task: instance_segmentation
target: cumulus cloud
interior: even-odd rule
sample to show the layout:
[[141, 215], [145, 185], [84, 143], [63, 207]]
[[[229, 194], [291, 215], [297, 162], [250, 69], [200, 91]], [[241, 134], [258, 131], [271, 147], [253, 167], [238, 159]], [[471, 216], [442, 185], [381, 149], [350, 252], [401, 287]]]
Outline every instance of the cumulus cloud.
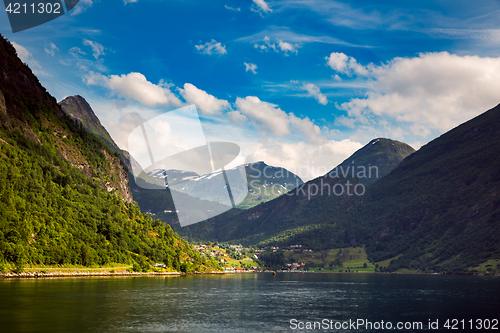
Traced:
[[258, 7], [259, 10], [265, 12], [265, 13], [272, 12], [272, 10], [267, 3], [263, 0], [253, 0], [254, 4]]
[[250, 71], [254, 74], [257, 74], [256, 69], [257, 69], [257, 65], [252, 63], [248, 63], [244, 62], [244, 64], [246, 68], [246, 72]]
[[286, 136], [292, 133], [292, 129], [304, 135], [308, 142], [317, 144], [324, 143], [326, 139], [321, 134], [321, 129], [308, 118], [298, 118], [292, 113], [289, 114], [282, 110], [274, 104], [262, 101], [258, 97], [252, 96], [248, 96], [244, 98], [237, 97], [235, 104], [239, 112], [244, 116], [251, 120], [253, 124], [265, 134], [269, 133], [275, 136]]
[[[343, 122], [350, 121], [356, 123], [368, 123], [370, 117], [387, 117], [401, 124], [407, 124], [413, 134], [425, 137], [433, 130], [444, 132], [498, 104], [500, 100], [500, 58], [493, 58], [474, 56], [460, 56], [443, 52], [438, 53], [422, 53], [415, 57], [409, 58], [395, 58], [385, 64], [378, 66], [371, 64], [365, 67], [363, 74], [369, 78], [368, 90], [365, 98], [356, 98], [340, 105], [340, 109], [345, 110], [349, 116]], [[344, 72], [350, 68], [351, 63], [362, 66], [340, 55], [336, 54], [331, 62], [332, 56], [328, 59], [330, 67], [339, 72]], [[355, 67], [351, 70], [356, 72]]]
[[94, 56], [96, 60], [98, 60], [100, 56], [104, 54], [104, 47], [100, 44], [96, 42], [85, 39], [84, 38], [83, 44], [91, 47], [93, 52], [93, 56]]
[[278, 136], [282, 136], [290, 134], [289, 122], [287, 113], [283, 111], [274, 104], [269, 103], [262, 101], [257, 97], [253, 96], [249, 96], [245, 98], [237, 97], [235, 104], [240, 112], [251, 119], [262, 129]]
[[315, 98], [320, 104], [325, 105], [328, 103], [328, 99], [325, 95], [321, 93], [320, 88], [314, 84], [310, 83], [306, 83], [301, 86], [308, 92], [308, 95]]
[[117, 118], [119, 120], [112, 120], [105, 124], [106, 128], [110, 135], [118, 146], [123, 149], [128, 150], [128, 138], [131, 132], [146, 121], [139, 113], [135, 112], [129, 112]]
[[134, 72], [127, 74], [105, 76], [101, 74], [93, 72], [90, 72], [85, 79], [88, 85], [99, 85], [109, 88], [115, 94], [121, 97], [129, 99], [133, 99], [147, 106], [153, 107], [162, 105], [163, 106], [179, 106], [183, 103], [170, 91], [170, 85], [161, 82], [158, 84], [154, 84], [148, 81], [143, 74]]
[[236, 7], [235, 8], [225, 5], [224, 7], [229, 10], [239, 12], [241, 11], [241, 9]]
[[26, 48], [15, 42], [11, 42], [14, 47], [16, 50], [17, 54], [19, 57], [24, 63], [29, 65], [33, 72], [37, 75], [45, 75], [46, 73], [42, 70], [42, 66], [40, 64]]
[[195, 48], [200, 52], [204, 54], [212, 55], [213, 54], [218, 54], [222, 55], [223, 54], [227, 54], [227, 52], [224, 46], [219, 42], [218, 42], [214, 39], [213, 39], [209, 42], [204, 43], [206, 44], [195, 45]]
[[272, 50], [279, 53], [281, 50], [287, 57], [291, 53], [298, 54], [298, 49], [302, 46], [296, 43], [292, 44], [284, 41], [280, 39], [277, 39], [276, 42], [272, 42], [271, 38], [269, 36], [265, 36], [262, 44], [256, 43], [254, 44], [254, 48], [264, 51]]
[[278, 45], [281, 50], [282, 51], [286, 53], [289, 52], [298, 54], [296, 53], [298, 53], [296, 45], [293, 45], [287, 42], [281, 41], [282, 40], [278, 41]]
[[305, 181], [324, 175], [338, 165], [363, 146], [361, 143], [347, 139], [346, 140], [338, 141], [331, 140], [319, 145], [309, 144], [304, 142], [286, 143], [263, 141], [245, 149], [246, 157], [247, 162], [265, 161], [269, 165], [281, 166], [301, 177]]
[[345, 74], [349, 76], [353, 74], [364, 76], [368, 75], [369, 69], [357, 63], [356, 59], [352, 57], [349, 57], [343, 53], [338, 53], [334, 52], [330, 54], [330, 56], [325, 58], [327, 61], [327, 65], [337, 72]]
[[179, 89], [181, 95], [188, 103], [195, 104], [200, 111], [204, 114], [211, 115], [215, 115], [220, 114], [222, 110], [231, 108], [228, 101], [218, 99], [213, 96], [189, 83], [184, 84], [184, 89]]
[[55, 56], [55, 51], [57, 51], [59, 50], [55, 44], [51, 42], [44, 48], [44, 51], [48, 54], [53, 57]]
[[77, 3], [79, 4], [72, 10], [70, 15], [74, 16], [80, 14], [84, 12], [93, 5], [93, 0], [81, 0]]
[[238, 111], [229, 111], [231, 112], [227, 112], [226, 115], [233, 123], [240, 125], [244, 124], [247, 120], [247, 118], [242, 114]]

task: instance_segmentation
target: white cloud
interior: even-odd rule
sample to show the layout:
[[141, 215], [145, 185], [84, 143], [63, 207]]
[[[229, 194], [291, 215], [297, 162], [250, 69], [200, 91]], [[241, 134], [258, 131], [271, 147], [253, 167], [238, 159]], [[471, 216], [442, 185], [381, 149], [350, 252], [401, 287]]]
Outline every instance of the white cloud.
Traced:
[[321, 129], [311, 121], [308, 117], [304, 118], [297, 118], [294, 114], [290, 114], [289, 117], [290, 124], [300, 132], [304, 134], [306, 138], [309, 143], [318, 144], [322, 144], [326, 142], [326, 139], [322, 136]]
[[231, 108], [228, 101], [218, 99], [213, 96], [189, 83], [184, 84], [184, 89], [179, 89], [181, 95], [188, 103], [195, 104], [200, 111], [204, 114], [211, 115], [215, 115], [220, 114], [222, 110]]
[[364, 76], [368, 75], [369, 69], [357, 63], [356, 59], [352, 57], [349, 57], [343, 53], [338, 53], [334, 52], [330, 54], [330, 56], [325, 58], [327, 61], [327, 65], [337, 72], [345, 74], [350, 76], [354, 73], [357, 75]]
[[270, 134], [273, 136], [286, 136], [292, 133], [292, 129], [299, 133], [303, 134], [306, 138], [308, 142], [318, 144], [324, 143], [326, 140], [321, 134], [321, 129], [308, 118], [298, 118], [292, 113], [289, 114], [277, 107], [277, 105], [262, 101], [258, 97], [252, 96], [248, 96], [244, 98], [237, 97], [235, 104], [239, 112], [251, 120], [255, 127], [261, 130], [264, 135]]
[[244, 64], [246, 68], [246, 72], [250, 71], [254, 74], [257, 74], [256, 69], [257, 69], [257, 65], [252, 63], [248, 63], [244, 62]]
[[236, 7], [237, 8], [235, 8], [225, 5], [224, 7], [229, 10], [239, 12], [241, 11], [241, 9]]
[[82, 51], [79, 47], [73, 47], [69, 50], [69, 54], [76, 58], [80, 58], [81, 55], [85, 55], [86, 53]]
[[21, 60], [25, 63], [28, 63], [28, 61], [32, 60], [32, 55], [26, 48], [15, 42], [11, 42], [14, 47], [16, 50], [17, 54]]
[[324, 175], [342, 162], [356, 151], [362, 147], [361, 143], [347, 139], [340, 141], [335, 141], [331, 140], [319, 145], [308, 144], [304, 142], [286, 143], [264, 141], [245, 149], [246, 157], [247, 162], [265, 161], [267, 165], [281, 166], [296, 174], [305, 181]]
[[329, 66], [340, 72], [351, 68], [354, 72], [358, 71], [350, 65], [352, 63], [364, 68], [364, 73], [370, 80], [365, 98], [356, 98], [342, 104], [340, 108], [348, 112], [348, 118], [358, 124], [373, 122], [373, 119], [389, 119], [399, 124], [408, 126], [407, 132], [424, 137], [428, 136], [433, 131], [444, 132], [500, 103], [500, 58], [491, 58], [475, 56], [460, 56], [442, 52], [439, 53], [422, 53], [415, 57], [409, 58], [395, 58], [385, 64], [378, 66], [372, 64], [363, 67], [350, 59], [346, 62], [344, 57], [337, 55], [329, 58]]
[[[324, 36], [307, 35], [296, 33], [286, 27], [281, 27], [273, 26], [255, 34], [237, 39], [237, 41], [250, 43], [251, 44], [259, 43], [267, 37], [274, 41], [285, 41], [289, 43], [295, 43], [299, 47], [304, 44], [311, 43], [319, 43], [339, 45], [364, 48], [371, 48], [374, 46], [349, 43], [330, 36], [322, 35]], [[255, 44], [254, 47], [266, 48], [266, 45]]]
[[284, 41], [280, 39], [276, 40], [276, 42], [272, 42], [270, 37], [266, 35], [263, 39], [263, 44], [254, 43], [254, 48], [259, 49], [263, 51], [267, 51], [271, 49], [279, 53], [280, 51], [284, 52], [287, 57], [290, 53], [288, 52], [298, 54], [298, 50], [301, 46], [302, 45], [296, 43], [294, 44], [289, 43]]
[[93, 56], [94, 56], [96, 60], [98, 60], [100, 56], [104, 54], [104, 47], [100, 44], [96, 42], [85, 39], [84, 38], [83, 44], [91, 47], [93, 52]]
[[204, 44], [199, 45], [195, 45], [195, 47], [199, 52], [210, 55], [213, 54], [218, 54], [222, 55], [223, 54], [227, 54], [227, 52], [224, 46], [219, 42], [218, 42], [214, 39], [211, 40], [211, 41]]
[[147, 106], [153, 107], [161, 105], [164, 106], [179, 106], [183, 103], [170, 91], [170, 85], [161, 82], [156, 85], [148, 81], [143, 74], [133, 72], [129, 74], [105, 76], [101, 74], [93, 72], [90, 72], [85, 79], [88, 85], [98, 85], [106, 87], [112, 90], [114, 94], [124, 98], [128, 98], [133, 99]]
[[301, 86], [308, 92], [309, 96], [314, 97], [320, 104], [325, 105], [329, 102], [326, 96], [322, 94], [319, 87], [314, 84], [310, 83], [306, 83]]
[[87, 59], [84, 57], [87, 53], [83, 51], [78, 47], [73, 47], [69, 50], [69, 54], [75, 59], [61, 59], [59, 62], [65, 66], [77, 68], [83, 72], [87, 75], [90, 71], [101, 72], [105, 72], [108, 70], [103, 64], [103, 59], [99, 59], [93, 60]]
[[247, 120], [247, 118], [242, 114], [238, 111], [229, 111], [231, 112], [227, 112], [226, 115], [233, 123], [240, 125], [244, 124]]
[[85, 11], [93, 5], [93, 0], [81, 0], [77, 3], [79, 4], [72, 10], [70, 15], [73, 16], [77, 15], [84, 12]]
[[26, 48], [15, 42], [11, 42], [14, 47], [16, 50], [17, 54], [21, 60], [25, 63], [29, 65], [33, 72], [37, 75], [46, 75], [46, 73], [42, 70], [42, 66], [40, 64]]
[[129, 3], [135, 3], [139, 1], [137, 0], [124, 0], [124, 5], [128, 4]]
[[128, 139], [131, 132], [135, 129], [142, 124], [148, 120], [142, 118], [140, 114], [136, 112], [129, 112], [117, 118], [119, 120], [111, 120], [105, 124], [106, 129], [117, 145], [121, 148], [127, 150], [129, 149], [128, 144]]
[[288, 53], [286, 52], [296, 53], [296, 54], [298, 53], [297, 48], [298, 45], [293, 45], [287, 42], [281, 41], [281, 39], [278, 43], [278, 45], [283, 52]]
[[55, 52], [57, 49], [57, 51], [59, 50], [55, 44], [51, 42], [50, 43], [50, 44], [44, 48], [44, 51], [48, 54], [53, 57], [55, 56]]
[[278, 136], [282, 136], [290, 134], [288, 115], [274, 104], [261, 101], [258, 97], [253, 96], [249, 96], [244, 98], [237, 97], [235, 104], [240, 112], [252, 120], [259, 128]]
[[271, 12], [272, 12], [272, 10], [264, 0], [253, 0], [254, 3], [259, 9], [260, 10], [266, 13]]

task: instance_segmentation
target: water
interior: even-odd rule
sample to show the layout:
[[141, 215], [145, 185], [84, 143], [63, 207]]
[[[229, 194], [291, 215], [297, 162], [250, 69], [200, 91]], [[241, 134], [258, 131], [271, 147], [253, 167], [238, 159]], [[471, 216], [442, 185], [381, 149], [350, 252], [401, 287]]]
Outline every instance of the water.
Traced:
[[[500, 277], [354, 274], [320, 274], [280, 273], [276, 276], [268, 274], [240, 274], [170, 277], [139, 277], [75, 278], [16, 280], [0, 280], [0, 332], [258, 332], [309, 332], [314, 330], [291, 329], [290, 321], [296, 318], [296, 324], [325, 320], [340, 324], [345, 321], [362, 319], [375, 322], [423, 322], [423, 330], [411, 329], [404, 332], [414, 332], [429, 330], [427, 322], [439, 320], [440, 329], [432, 332], [445, 332], [443, 325], [447, 319], [465, 319], [466, 323], [470, 319], [500, 319]], [[317, 329], [316, 331], [357, 332], [384, 332], [389, 330], [345, 327], [338, 330]]]

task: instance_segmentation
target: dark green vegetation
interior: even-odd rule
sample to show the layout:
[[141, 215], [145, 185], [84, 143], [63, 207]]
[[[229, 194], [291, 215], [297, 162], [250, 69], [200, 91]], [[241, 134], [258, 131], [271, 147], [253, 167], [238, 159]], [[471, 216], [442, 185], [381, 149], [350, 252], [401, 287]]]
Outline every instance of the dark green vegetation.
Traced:
[[[195, 240], [216, 240], [220, 242], [229, 242], [238, 244], [263, 246], [274, 245], [282, 246], [296, 244], [301, 244], [306, 247], [316, 249], [326, 249], [334, 247], [345, 247], [349, 242], [350, 231], [346, 232], [344, 224], [334, 223], [338, 221], [345, 221], [351, 213], [349, 207], [362, 199], [360, 197], [352, 198], [346, 191], [341, 195], [333, 195], [333, 190], [339, 191], [349, 185], [351, 194], [353, 190], [353, 184], [359, 184], [359, 180], [351, 178], [331, 178], [325, 176], [310, 181], [273, 200], [244, 211], [234, 209], [212, 219], [183, 228], [172, 227], [182, 236]], [[340, 232], [344, 232], [345, 238], [338, 237]]]
[[368, 189], [365, 203], [356, 209], [355, 221], [365, 224], [373, 236], [367, 244], [367, 250], [372, 260], [379, 261], [399, 255], [398, 259], [392, 262], [387, 270], [393, 270], [404, 267], [437, 270], [464, 270], [487, 260], [500, 257], [500, 105], [438, 137], [406, 159], [391, 173], [374, 184]]
[[[367, 187], [363, 196], [349, 195], [346, 191], [341, 195], [333, 195], [328, 191], [341, 184], [346, 188], [351, 183], [351, 193], [360, 180], [355, 178], [331, 177], [331, 173], [313, 180], [276, 199], [242, 212], [233, 211], [181, 231], [185, 235], [192, 237], [203, 235], [208, 239], [222, 241], [240, 242], [245, 245], [267, 246], [272, 245], [282, 246], [297, 244], [316, 250], [350, 247], [365, 243], [369, 259], [374, 262], [395, 258], [385, 270], [390, 271], [407, 268], [412, 270], [462, 272], [489, 260], [499, 259], [500, 252], [500, 105], [493, 109], [452, 130], [424, 146], [418, 151], [405, 158], [393, 171]], [[363, 160], [362, 152], [368, 150], [368, 145], [345, 162]], [[387, 159], [383, 158], [369, 163], [387, 165]], [[395, 149], [393, 156], [397, 156], [399, 151], [410, 151]]]
[[77, 95], [68, 97], [58, 103], [64, 112], [68, 114], [71, 118], [80, 122], [87, 131], [93, 134], [104, 142], [112, 151], [121, 153], [121, 149], [117, 146], [105, 128], [101, 125], [100, 121], [95, 114], [88, 103], [83, 97]]
[[234, 210], [210, 220], [186, 228], [176, 229], [181, 235], [197, 240], [208, 240], [230, 241], [244, 244], [261, 246], [276, 245], [282, 246], [296, 244], [301, 244], [306, 247], [321, 250], [337, 247], [348, 247], [356, 227], [347, 227], [346, 222], [352, 213], [351, 207], [362, 201], [362, 196], [354, 195], [355, 185], [358, 193], [364, 192], [368, 183], [372, 182], [388, 173], [406, 156], [414, 152], [413, 148], [403, 143], [387, 139], [375, 139], [359, 150], [337, 167], [325, 175], [300, 185], [286, 194], [272, 201], [242, 212]]
[[7, 263], [15, 265], [16, 269], [22, 270], [25, 264], [36, 265], [70, 264], [85, 265], [102, 265], [113, 262], [131, 264], [138, 270], [148, 269], [150, 263], [164, 262], [169, 269], [188, 271], [219, 266], [214, 262], [205, 260], [185, 241], [180, 239], [169, 226], [140, 212], [139, 207], [131, 203], [127, 172], [119, 156], [94, 135], [87, 132], [80, 123], [74, 121], [62, 111], [55, 99], [46, 92], [28, 67], [19, 60], [11, 44], [0, 36], [0, 261], [1, 270]]
[[[153, 190], [143, 188], [137, 185], [131, 171], [131, 158], [127, 151], [119, 149], [99, 120], [86, 100], [80, 96], [73, 96], [67, 98], [59, 103], [64, 111], [73, 119], [82, 124], [85, 129], [103, 140], [110, 149], [121, 154], [122, 160], [128, 170], [128, 175], [131, 192], [131, 197], [138, 204], [142, 211], [154, 218], [172, 225], [180, 232], [185, 229], [180, 228], [170, 188], [163, 190]], [[303, 183], [299, 177], [282, 168], [269, 166], [262, 162], [239, 166], [246, 169], [249, 192], [245, 200], [238, 205], [238, 209], [247, 209], [264, 202], [269, 201], [283, 194], [287, 191]], [[203, 186], [204, 181], [198, 181], [195, 195], [209, 199], [212, 188], [212, 183], [208, 182], [206, 187]], [[168, 180], [176, 182], [186, 176], [196, 176], [198, 174], [176, 170], [167, 170]], [[188, 200], [197, 200], [197, 206], [201, 213], [213, 208], [213, 203], [193, 197]], [[205, 239], [207, 233], [204, 229], [199, 232], [189, 233], [193, 239]]]
[[403, 159], [415, 152], [412, 147], [404, 143], [398, 141], [382, 138], [373, 139], [373, 140], [357, 151], [329, 173], [334, 173], [340, 176], [344, 174], [350, 174], [359, 178], [362, 184], [369, 185], [388, 174], [396, 167], [400, 164]]
[[270, 166], [262, 162], [258, 162], [245, 165], [245, 167], [249, 192], [247, 196], [236, 208], [245, 209], [251, 208], [261, 203], [272, 200], [280, 196], [304, 183], [298, 176], [283, 168]]

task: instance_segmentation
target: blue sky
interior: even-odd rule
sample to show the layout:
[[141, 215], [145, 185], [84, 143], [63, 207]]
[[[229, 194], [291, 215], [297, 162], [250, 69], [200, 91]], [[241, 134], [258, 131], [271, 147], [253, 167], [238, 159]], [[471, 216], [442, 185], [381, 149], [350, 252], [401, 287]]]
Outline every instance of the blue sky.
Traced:
[[248, 162], [263, 160], [268, 164], [285, 166], [307, 179], [329, 170], [373, 138], [386, 137], [405, 142], [417, 148], [457, 125], [500, 103], [500, 1], [334, 1], [318, 0], [268, 1], [262, 0], [234, 1], [80, 0], [80, 4], [68, 14], [36, 28], [12, 34], [5, 11], [0, 14], [0, 32], [15, 44], [18, 53], [37, 75], [44, 86], [59, 100], [67, 96], [79, 94], [86, 98], [118, 144], [126, 148], [128, 134], [139, 123], [163, 112], [194, 103], [202, 116], [205, 131], [210, 140], [227, 140], [239, 143]]

